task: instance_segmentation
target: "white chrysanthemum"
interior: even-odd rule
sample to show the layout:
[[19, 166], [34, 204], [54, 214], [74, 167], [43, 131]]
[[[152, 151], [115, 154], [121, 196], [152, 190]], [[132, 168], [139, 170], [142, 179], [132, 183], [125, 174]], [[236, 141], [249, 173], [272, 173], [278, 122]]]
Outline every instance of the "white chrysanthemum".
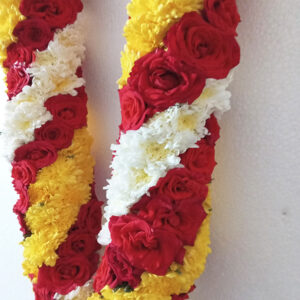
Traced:
[[201, 96], [190, 105], [186, 104], [178, 104], [169, 108], [165, 112], [158, 113], [138, 130], [131, 130], [121, 135], [119, 144], [111, 147], [115, 156], [112, 162], [111, 167], [113, 171], [111, 179], [108, 180], [107, 193], [107, 203], [104, 215], [107, 221], [99, 235], [98, 242], [104, 245], [110, 243], [110, 235], [108, 227], [108, 222], [111, 216], [120, 216], [128, 213], [133, 204], [137, 203], [142, 196], [147, 193], [149, 189], [157, 184], [159, 178], [164, 177], [168, 171], [174, 168], [181, 167], [179, 155], [185, 152], [190, 148], [197, 147], [196, 142], [208, 134], [205, 123], [213, 112], [218, 118], [226, 111], [230, 109], [230, 99], [231, 93], [226, 90], [231, 80], [231, 73], [226, 79], [220, 80], [208, 79], [204, 90]]
[[[1, 138], [4, 146], [3, 153], [9, 160], [13, 160], [14, 152], [17, 148], [24, 144], [34, 140], [34, 130], [40, 127], [48, 121], [52, 119], [52, 115], [45, 109], [44, 104], [47, 99], [58, 94], [70, 94], [75, 96], [77, 93], [75, 89], [85, 84], [84, 79], [76, 76], [77, 68], [82, 65], [85, 50], [84, 43], [83, 14], [79, 14], [76, 22], [55, 33], [54, 38], [49, 44], [46, 50], [36, 53], [36, 60], [27, 71], [32, 77], [32, 85], [24, 87], [21, 93], [8, 102], [1, 99], [5, 104], [3, 108], [4, 112], [2, 126], [2, 134]], [[1, 88], [2, 93], [6, 88]]]

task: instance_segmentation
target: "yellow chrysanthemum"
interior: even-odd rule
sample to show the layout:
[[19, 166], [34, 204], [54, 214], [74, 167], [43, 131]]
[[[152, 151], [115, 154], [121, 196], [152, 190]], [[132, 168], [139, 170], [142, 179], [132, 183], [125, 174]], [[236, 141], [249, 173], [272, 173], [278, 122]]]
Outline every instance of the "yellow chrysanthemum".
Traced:
[[[150, 0], [146, 1], [142, 0], [133, 0], [127, 5], [128, 14], [131, 18], [140, 17], [138, 16], [150, 13], [157, 16], [157, 20], [160, 17], [172, 16], [174, 18], [179, 18], [185, 13], [190, 11], [194, 11], [203, 9], [204, 0]], [[156, 19], [153, 19], [154, 22]]]
[[21, 0], [1, 0], [0, 5], [0, 65], [6, 58], [6, 49], [8, 45], [15, 41], [15, 38], [12, 33], [14, 29], [18, 22], [24, 19], [24, 16], [22, 16], [19, 10], [19, 5]]
[[130, 50], [127, 45], [125, 45], [124, 50], [121, 54], [121, 60], [122, 72], [122, 76], [119, 80], [118, 82], [119, 84], [119, 88], [121, 88], [126, 84], [135, 61], [139, 59], [141, 57], [140, 53], [133, 50]]
[[32, 234], [22, 243], [24, 247], [24, 256], [25, 260], [23, 264], [25, 275], [32, 274], [37, 274], [38, 268], [45, 264], [50, 266], [54, 266], [57, 258], [56, 250], [59, 246], [67, 237], [68, 230], [76, 220], [78, 214], [81, 206], [90, 200], [91, 192], [90, 186], [93, 182], [93, 173], [94, 161], [90, 153], [92, 139], [86, 128], [75, 131], [74, 138], [72, 144], [69, 148], [62, 150], [58, 153], [58, 158], [55, 163], [42, 169], [38, 174], [36, 183], [31, 184], [28, 191], [31, 205], [26, 214], [25, 220]]
[[107, 286], [101, 291], [101, 293], [105, 299], [121, 300], [122, 299], [150, 300], [161, 299], [169, 300], [171, 299], [170, 295], [176, 294], [187, 293], [194, 282], [204, 271], [207, 256], [211, 251], [210, 246], [210, 231], [209, 226], [210, 222], [211, 202], [210, 193], [204, 203], [204, 207], [208, 215], [200, 227], [194, 246], [186, 246], [186, 252], [183, 265], [177, 263], [173, 263], [170, 268], [170, 271], [164, 276], [159, 276], [152, 274], [146, 272], [142, 274], [142, 280], [139, 286], [132, 292], [125, 292], [123, 288], [115, 292]]

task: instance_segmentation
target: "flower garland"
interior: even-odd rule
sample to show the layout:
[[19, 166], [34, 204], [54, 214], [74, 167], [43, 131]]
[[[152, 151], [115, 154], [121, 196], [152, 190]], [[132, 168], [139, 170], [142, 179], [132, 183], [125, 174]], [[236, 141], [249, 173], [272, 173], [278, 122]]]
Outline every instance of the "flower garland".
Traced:
[[24, 248], [24, 274], [32, 279], [36, 300], [60, 298], [80, 287], [90, 287], [90, 279], [97, 269], [100, 246], [95, 238], [101, 227], [101, 209], [102, 203], [97, 200], [94, 190], [94, 178], [93, 173], [94, 161], [90, 153], [92, 140], [87, 130], [87, 101], [81, 67], [84, 56], [84, 32], [81, 0], [2, 0], [0, 6], [0, 61], [3, 66], [7, 85], [7, 95], [3, 94], [5, 117], [1, 125], [1, 140], [5, 156], [11, 161], [13, 184], [18, 195], [18, 200], [13, 209], [18, 217], [24, 237], [22, 244]]
[[219, 137], [219, 127], [217, 119], [230, 108], [230, 93], [226, 90], [232, 78], [232, 69], [239, 63], [240, 51], [235, 38], [237, 26], [240, 20], [234, 0], [152, 0], [148, 1], [132, 0], [128, 7], [129, 18], [124, 30], [127, 42], [121, 59], [123, 74], [119, 82], [122, 120], [119, 139], [113, 147], [112, 176], [107, 187], [107, 202], [104, 215], [107, 221], [100, 232], [98, 240], [101, 244], [108, 245], [94, 279], [94, 293], [88, 300], [103, 299], [188, 299], [188, 293], [194, 289], [194, 282], [204, 270], [207, 255], [210, 253], [209, 226], [211, 207], [209, 188], [212, 173], [215, 166], [214, 151], [215, 143]]
[[124, 29], [127, 42], [121, 59], [123, 74], [119, 82], [122, 119], [117, 145], [113, 145], [114, 157], [112, 164], [113, 173], [107, 188], [106, 222], [99, 235], [98, 242], [107, 245], [105, 252], [92, 284], [91, 277], [96, 271], [99, 259], [96, 235], [101, 228], [101, 203], [96, 198], [93, 181], [93, 160], [90, 154], [91, 140], [86, 128], [87, 101], [81, 69], [84, 56], [83, 37], [82, 4], [80, 0], [71, 0], [71, 4], [63, 0], [4, 0], [0, 6], [0, 16], [9, 14], [10, 18], [1, 18], [0, 45], [0, 59], [5, 69], [7, 86], [7, 99], [1, 137], [6, 157], [11, 161], [13, 182], [19, 198], [14, 208], [24, 234], [24, 273], [32, 280], [37, 300], [50, 299], [186, 299], [194, 287], [194, 281], [204, 270], [207, 256], [210, 252], [209, 227], [211, 208], [209, 187], [215, 163], [214, 148], [219, 135], [218, 118], [230, 108], [230, 93], [226, 90], [232, 78], [232, 70], [240, 61], [239, 47], [235, 39], [237, 26], [240, 20], [234, 0], [133, 0], [128, 6], [129, 19]]

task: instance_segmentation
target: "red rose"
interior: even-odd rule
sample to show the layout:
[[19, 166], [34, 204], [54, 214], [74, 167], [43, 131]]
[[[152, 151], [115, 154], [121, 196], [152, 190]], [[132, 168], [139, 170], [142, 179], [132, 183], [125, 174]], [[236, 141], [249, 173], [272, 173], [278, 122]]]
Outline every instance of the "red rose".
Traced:
[[154, 114], [154, 113], [150, 108], [146, 108], [146, 105], [141, 95], [127, 85], [119, 91], [121, 109], [122, 121], [120, 129], [125, 132], [128, 130], [136, 130], [140, 128], [146, 120]]
[[19, 197], [18, 201], [16, 203], [13, 208], [14, 213], [19, 214], [25, 214], [27, 211], [29, 207], [29, 197], [27, 187], [24, 186], [20, 184], [16, 185], [18, 186], [15, 185], [16, 192], [18, 193]]
[[49, 165], [50, 165], [56, 161], [57, 157], [57, 153], [55, 149], [50, 143], [43, 141], [33, 141], [18, 148], [15, 152], [15, 162], [18, 162], [22, 160], [28, 160], [36, 169], [40, 169]]
[[199, 97], [205, 84], [205, 78], [202, 73], [198, 71], [193, 67], [182, 64], [178, 59], [171, 56], [163, 50], [159, 49], [144, 56], [136, 61], [131, 73], [131, 76], [128, 80], [130, 87], [139, 93], [144, 100], [149, 106], [161, 111], [177, 103], [184, 103], [186, 102], [190, 104]]
[[179, 255], [182, 259], [182, 244], [175, 234], [163, 230], [151, 228], [151, 226], [145, 221], [133, 215], [125, 215], [120, 217], [111, 217], [109, 225], [110, 233], [111, 231], [112, 244], [118, 247], [126, 256], [131, 264], [135, 267], [158, 275], [165, 275], [172, 263], [178, 259]]
[[7, 76], [7, 85], [8, 91], [7, 93], [10, 99], [17, 95], [22, 91], [24, 86], [32, 84], [31, 83], [31, 78], [29, 74], [26, 71], [24, 67], [13, 67], [8, 71]]
[[96, 251], [100, 249], [100, 245], [97, 243], [95, 235], [81, 230], [76, 230], [71, 232], [64, 243], [62, 243], [58, 249], [58, 253], [60, 257], [68, 257], [73, 256], [79, 254], [83, 254], [84, 256], [88, 256]]
[[96, 274], [94, 281], [94, 287], [95, 291], [99, 292], [107, 285], [113, 289], [125, 283], [126, 282], [132, 289], [138, 286], [141, 280], [141, 275], [143, 271], [135, 268], [128, 261], [125, 255], [114, 245], [110, 244], [106, 248], [101, 264]]
[[[163, 195], [158, 194], [148, 197], [146, 204], [142, 204], [141, 208], [138, 212], [138, 216], [146, 221], [154, 228], [159, 228], [169, 232], [175, 233], [184, 245], [193, 245], [198, 231], [206, 215], [201, 202], [196, 198], [186, 199], [182, 201], [176, 201]], [[138, 205], [134, 207], [138, 210]]]
[[87, 104], [88, 99], [87, 94], [85, 90], [85, 86], [82, 86], [76, 89], [76, 90], [78, 94], [77, 95], [78, 98], [85, 104]]
[[206, 121], [206, 123], [205, 127], [208, 129], [209, 133], [209, 134], [205, 136], [205, 139], [208, 145], [213, 146], [214, 146], [217, 140], [219, 139], [220, 135], [220, 128], [217, 121], [216, 117], [212, 114], [210, 118]]
[[197, 143], [200, 148], [191, 148], [186, 151], [181, 157], [181, 163], [189, 170], [195, 173], [202, 174], [206, 179], [207, 183], [211, 181], [211, 175], [213, 171], [216, 164], [215, 159], [215, 153], [214, 146], [207, 145], [206, 140], [202, 139]]
[[172, 295], [172, 300], [182, 300], [189, 299], [189, 298], [188, 294], [184, 293], [186, 294], [174, 295]]
[[22, 0], [20, 6], [20, 10], [23, 15], [27, 17], [34, 18], [36, 17], [44, 19], [52, 28], [64, 28], [66, 25], [74, 23], [77, 17], [77, 13], [83, 9], [83, 6], [80, 0], [27, 0]]
[[22, 21], [18, 23], [13, 32], [13, 33], [18, 39], [21, 44], [32, 49], [37, 49], [40, 51], [47, 49], [48, 44], [52, 39], [54, 34], [51, 29], [47, 22], [41, 19], [35, 18], [33, 19], [27, 19]]
[[75, 129], [78, 129], [87, 126], [87, 108], [85, 103], [80, 96], [63, 95], [60, 95], [49, 98], [45, 103], [45, 107], [50, 111], [53, 116], [53, 120], [60, 120]]
[[203, 14], [206, 20], [211, 24], [223, 31], [229, 34], [236, 34], [236, 30], [237, 26], [240, 21], [240, 15], [239, 15], [235, 0], [205, 0], [204, 5], [204, 9]]
[[83, 76], [83, 71], [81, 66], [77, 68], [76, 72], [76, 76], [80, 78], [84, 77]]
[[[14, 205], [13, 210], [13, 211], [17, 216], [18, 221], [20, 226], [20, 231], [25, 235], [23, 236], [30, 234], [30, 231], [27, 226], [25, 219], [25, 213], [20, 212], [23, 211], [24, 211], [24, 207], [26, 208], [26, 212], [29, 206], [29, 197], [27, 191], [24, 186], [23, 187], [19, 181], [16, 189], [17, 192], [20, 191], [19, 194], [20, 197], [16, 204]], [[24, 197], [23, 200], [21, 199], [22, 195], [21, 197], [22, 192], [24, 193], [23, 196]], [[23, 189], [23, 191], [20, 190]], [[23, 205], [22, 203], [23, 201]]]
[[45, 288], [41, 288], [34, 284], [33, 286], [33, 290], [35, 294], [35, 300], [53, 300], [54, 298], [55, 292], [49, 291], [49, 290]]
[[77, 221], [75, 225], [75, 229], [77, 227], [83, 230], [87, 230], [89, 232], [93, 234], [98, 234], [101, 229], [102, 209], [103, 202], [98, 201], [97, 198], [94, 198], [91, 200], [86, 204], [82, 206], [81, 206]]
[[38, 141], [45, 141], [50, 143], [51, 144], [58, 150], [65, 148], [67, 148], [72, 144], [72, 140], [74, 135], [74, 131], [73, 128], [72, 128], [61, 121], [56, 119], [51, 121], [46, 122], [43, 126], [35, 130], [35, 139]]
[[106, 253], [108, 261], [108, 262], [114, 273], [116, 277], [116, 279], [115, 283], [110, 285], [111, 288], [115, 288], [116, 286], [120, 285], [125, 282], [132, 288], [134, 288], [138, 286], [141, 280], [141, 274], [144, 272], [141, 270], [136, 268], [130, 264], [126, 256], [116, 247], [111, 244], [106, 248]]
[[29, 234], [30, 234], [30, 232], [26, 224], [25, 219], [25, 215], [16, 210], [14, 212], [17, 216], [18, 221], [20, 226], [20, 230], [23, 234], [25, 236]]
[[108, 258], [107, 255], [103, 254], [105, 255], [102, 257], [101, 263], [94, 278], [93, 287], [96, 292], [99, 292], [107, 285], [111, 286], [112, 284], [113, 286], [116, 281], [116, 277], [108, 262]]
[[8, 46], [7, 51], [7, 59], [3, 62], [3, 66], [6, 68], [11, 68], [16, 65], [18, 67], [23, 67], [25, 68], [29, 66], [35, 59], [35, 55], [31, 48], [26, 47], [23, 45], [19, 43], [13, 43]]
[[208, 183], [206, 178], [190, 171], [184, 168], [176, 168], [169, 171], [165, 177], [160, 179], [155, 187], [158, 188], [159, 193], [168, 197], [174, 200], [179, 200], [191, 198], [198, 198], [200, 202], [206, 198], [208, 191], [206, 184]]
[[[76, 256], [60, 258], [56, 261], [56, 265], [53, 267], [43, 265], [39, 270], [37, 285], [38, 288], [44, 288], [52, 292], [56, 292], [60, 294], [65, 295], [74, 289], [78, 286], [83, 286], [91, 277], [97, 267], [97, 264], [92, 265], [97, 260], [93, 258], [91, 262], [90, 260], [83, 255], [76, 255]], [[94, 256], [98, 260], [99, 256], [96, 255]]]
[[170, 54], [176, 57], [176, 60], [181, 60], [188, 64], [193, 66], [204, 73], [209, 78], [221, 79], [226, 77], [231, 69], [239, 63], [240, 57], [240, 48], [233, 35], [227, 35], [222, 31], [216, 28], [203, 20], [203, 17], [196, 12], [192, 12], [190, 13], [186, 13], [178, 23], [171, 27], [165, 39], [165, 43]]
[[15, 181], [19, 181], [23, 184], [22, 185], [26, 186], [36, 181], [36, 175], [37, 171], [35, 167], [30, 161], [26, 160], [20, 160], [22, 161], [12, 163], [12, 177]]

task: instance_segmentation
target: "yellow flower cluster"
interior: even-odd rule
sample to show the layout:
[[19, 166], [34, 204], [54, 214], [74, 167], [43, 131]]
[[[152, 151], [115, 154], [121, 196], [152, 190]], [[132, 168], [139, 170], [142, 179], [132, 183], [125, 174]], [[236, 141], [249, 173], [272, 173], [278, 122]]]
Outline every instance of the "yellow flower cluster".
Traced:
[[209, 193], [204, 203], [204, 207], [208, 215], [201, 226], [193, 247], [189, 246], [185, 246], [186, 252], [183, 265], [177, 263], [173, 263], [170, 268], [170, 271], [164, 276], [159, 276], [152, 274], [146, 272], [142, 274], [142, 279], [141, 284], [132, 292], [126, 293], [122, 288], [115, 292], [107, 286], [101, 291], [102, 297], [98, 294], [94, 294], [87, 300], [113, 299], [112, 300], [132, 299], [139, 300], [155, 300], [159, 299], [166, 300], [171, 300], [171, 295], [176, 294], [187, 293], [194, 282], [203, 272], [205, 268], [206, 258], [211, 251], [210, 246], [210, 230], [209, 226], [210, 222], [211, 206], [211, 197]]
[[68, 148], [61, 150], [58, 154], [58, 158], [55, 163], [40, 170], [37, 177], [37, 181], [29, 187], [30, 208], [27, 211], [25, 220], [32, 234], [31, 236], [26, 238], [22, 243], [24, 247], [24, 256], [25, 260], [23, 264], [25, 275], [36, 274], [43, 263], [50, 266], [54, 266], [57, 258], [56, 250], [59, 246], [67, 237], [68, 230], [75, 222], [81, 206], [89, 201], [91, 196], [91, 188], [90, 186], [93, 182], [93, 174], [94, 160], [90, 154], [92, 139], [86, 128], [75, 130], [72, 145]]
[[20, 13], [19, 9], [19, 5], [21, 0], [1, 0], [0, 3], [0, 66], [6, 58], [6, 50], [7, 46], [16, 40], [12, 33], [14, 29], [18, 22], [24, 19], [24, 16]]
[[127, 10], [130, 17], [124, 29], [124, 36], [126, 37], [127, 43], [122, 53], [121, 62], [123, 73], [119, 81], [120, 88], [126, 84], [126, 83], [131, 70], [135, 61], [142, 56], [163, 45], [163, 40], [169, 28], [181, 18], [187, 12], [203, 10], [203, 0], [133, 0], [128, 5]]

